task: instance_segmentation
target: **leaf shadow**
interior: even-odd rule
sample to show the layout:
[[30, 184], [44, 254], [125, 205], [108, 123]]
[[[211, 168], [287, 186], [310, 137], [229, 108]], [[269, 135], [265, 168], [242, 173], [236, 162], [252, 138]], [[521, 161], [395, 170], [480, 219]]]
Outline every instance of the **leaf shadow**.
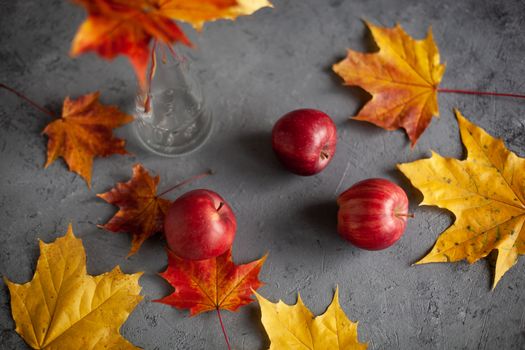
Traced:
[[377, 53], [380, 49], [373, 37], [372, 33], [366, 25], [366, 19], [362, 19], [363, 27], [363, 32], [360, 41], [359, 39], [359, 43], [363, 52], [370, 53]]
[[409, 207], [411, 208], [410, 210], [414, 211], [417, 206], [423, 201], [423, 195], [421, 191], [411, 184], [410, 180], [399, 170], [396, 168], [390, 168], [385, 170], [386, 174], [395, 180], [395, 183], [403, 189], [407, 195], [410, 204]]
[[[355, 107], [349, 111], [348, 120], [338, 123], [338, 127], [345, 127], [350, 124], [357, 133], [363, 133], [367, 134], [372, 133], [376, 134], [384, 131], [371, 123], [360, 121], [353, 119], [350, 117], [357, 115], [362, 108], [372, 99], [372, 95], [359, 86], [355, 86], [345, 85], [343, 79], [334, 72], [332, 68], [333, 64], [342, 61], [347, 55], [338, 54], [332, 56], [322, 70], [330, 76], [334, 91], [346, 95], [348, 99], [355, 102]], [[366, 27], [364, 19], [362, 33], [357, 45], [360, 52], [373, 53], [379, 51], [379, 48], [374, 40], [370, 30]], [[348, 123], [349, 120], [352, 124]]]
[[245, 313], [247, 320], [260, 335], [258, 338], [262, 340], [260, 350], [269, 349], [271, 343], [269, 338], [261, 321], [262, 314], [257, 300], [245, 307], [246, 312]]
[[[142, 286], [155, 285], [155, 292], [158, 296], [152, 296], [151, 293], [147, 295], [149, 302], [153, 302], [156, 300], [161, 299], [165, 297], [170, 295], [175, 292], [175, 288], [170, 285], [166, 280], [159, 275], [160, 271], [156, 273], [152, 272], [147, 272], [142, 276], [140, 280]], [[166, 270], [164, 268], [162, 271]]]
[[[352, 86], [344, 85], [343, 79], [333, 71], [333, 65], [340, 62], [347, 57], [347, 55], [338, 53], [327, 59], [328, 63], [322, 68], [323, 72], [327, 73], [335, 87], [342, 90], [344, 89], [351, 100], [357, 101], [361, 101], [360, 106], [353, 111], [352, 115], [356, 115], [359, 110], [372, 98], [372, 95], [362, 88], [358, 86]], [[352, 48], [348, 48], [348, 50], [370, 53], [374, 53], [380, 50], [375, 42], [370, 31], [364, 24], [361, 37], [358, 41], [358, 48], [361, 50], [355, 50]]]
[[332, 67], [334, 63], [340, 62], [346, 57], [342, 55], [334, 55], [322, 69], [330, 78], [332, 85], [333, 91], [346, 95], [351, 101], [356, 101], [357, 106], [353, 111], [349, 111], [351, 116], [356, 115], [361, 108], [372, 98], [372, 95], [362, 88], [358, 86], [353, 86], [345, 85], [343, 79], [334, 72]]

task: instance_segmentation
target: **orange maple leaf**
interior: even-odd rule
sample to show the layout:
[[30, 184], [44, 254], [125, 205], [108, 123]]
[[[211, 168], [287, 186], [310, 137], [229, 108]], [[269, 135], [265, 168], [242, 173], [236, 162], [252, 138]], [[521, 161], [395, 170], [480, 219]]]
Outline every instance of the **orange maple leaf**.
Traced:
[[251, 303], [253, 292], [264, 284], [257, 278], [266, 258], [266, 255], [260, 259], [243, 265], [235, 265], [232, 260], [231, 249], [218, 257], [205, 260], [189, 260], [183, 259], [168, 251], [168, 268], [160, 275], [176, 289], [172, 294], [155, 301], [183, 309], [189, 309], [191, 316], [207, 311], [220, 309], [232, 311], [236, 311], [239, 307]]
[[120, 53], [128, 56], [134, 68], [140, 84], [144, 90], [147, 86], [147, 68], [151, 50], [150, 43], [153, 38], [169, 46], [179, 41], [191, 47], [191, 43], [179, 26], [172, 21], [177, 20], [185, 21], [200, 29], [205, 22], [220, 19], [234, 19], [239, 16], [251, 14], [260, 8], [272, 5], [266, 0], [145, 0], [74, 0], [85, 8], [88, 13], [88, 18], [80, 27], [74, 39], [71, 51], [72, 57], [90, 51], [95, 51], [101, 56], [107, 59], [112, 59]]
[[112, 189], [105, 193], [96, 195], [109, 203], [119, 207], [119, 211], [105, 224], [99, 226], [114, 233], [125, 232], [132, 234], [132, 246], [128, 256], [135, 254], [146, 239], [156, 233], [163, 231], [164, 216], [171, 202], [157, 196], [157, 187], [160, 179], [159, 176], [153, 177], [147, 172], [141, 164], [136, 164], [133, 168], [133, 176], [127, 183], [119, 183]]
[[158, 0], [159, 6], [163, 13], [174, 19], [189, 23], [197, 29], [201, 29], [205, 22], [214, 21], [218, 19], [234, 19], [242, 15], [250, 15], [256, 11], [264, 7], [272, 7], [272, 4], [267, 0], [201, 0], [197, 1], [177, 0]]
[[63, 104], [62, 117], [48, 124], [43, 132], [49, 137], [48, 144], [46, 168], [58, 158], [62, 157], [69, 166], [69, 170], [78, 174], [84, 178], [89, 188], [91, 185], [93, 158], [97, 156], [108, 156], [114, 154], [128, 154], [124, 147], [125, 141], [113, 136], [112, 130], [132, 121], [133, 117], [122, 112], [116, 106], [104, 106], [99, 101], [100, 92], [96, 92], [82, 96], [75, 100], [66, 97]]
[[372, 95], [372, 99], [361, 109], [355, 119], [367, 121], [387, 130], [405, 129], [413, 146], [430, 123], [433, 116], [439, 114], [437, 96], [437, 89], [445, 70], [445, 65], [440, 63], [439, 53], [430, 29], [425, 40], [415, 40], [411, 37], [398, 25], [393, 28], [382, 28], [366, 22], [379, 48], [377, 53], [362, 53], [349, 50], [346, 58], [333, 66], [333, 70], [344, 79], [345, 85], [351, 85], [360, 86]]
[[80, 27], [73, 41], [71, 53], [74, 56], [90, 51], [95, 51], [101, 56], [107, 59], [111, 59], [120, 54], [128, 56], [134, 68], [141, 87], [147, 87], [146, 75], [150, 50], [149, 45], [152, 37], [168, 45], [179, 41], [190, 46], [190, 42], [178, 25], [160, 11], [157, 0], [76, 0], [76, 2], [85, 7], [89, 15], [87, 19]]

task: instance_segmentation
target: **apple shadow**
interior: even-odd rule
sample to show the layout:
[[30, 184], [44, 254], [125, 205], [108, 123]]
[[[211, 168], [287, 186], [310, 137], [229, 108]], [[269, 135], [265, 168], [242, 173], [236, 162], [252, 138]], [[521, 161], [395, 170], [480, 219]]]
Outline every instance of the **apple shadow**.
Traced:
[[240, 145], [239, 149], [244, 153], [245, 158], [245, 162], [234, 162], [235, 166], [239, 168], [238, 173], [247, 174], [249, 178], [255, 178], [265, 176], [280, 177], [282, 181], [286, 179], [290, 180], [297, 176], [290, 173], [282, 166], [272, 150], [271, 141], [271, 131], [258, 131], [256, 132], [243, 133], [237, 140]]
[[300, 212], [301, 218], [317, 231], [328, 232], [333, 232], [335, 237], [337, 230], [337, 218], [338, 208], [337, 204], [334, 200], [326, 201], [315, 203], [310, 204], [304, 207]]
[[305, 237], [300, 241], [304, 242], [304, 249], [315, 249], [311, 252], [313, 255], [318, 254], [318, 248], [321, 247], [327, 251], [337, 252], [344, 251], [344, 254], [336, 254], [342, 259], [358, 257], [363, 251], [352, 245], [339, 236], [337, 229], [337, 222], [338, 206], [335, 200], [327, 200], [307, 205], [302, 208], [299, 213], [299, 218], [310, 226], [315, 233], [313, 236]]
[[309, 225], [316, 233], [315, 238], [324, 246], [330, 245], [334, 248], [340, 247], [343, 241], [339, 236], [337, 232], [337, 222], [338, 206], [335, 200], [327, 200], [322, 202], [312, 203], [303, 207], [299, 213], [300, 219], [309, 224]]

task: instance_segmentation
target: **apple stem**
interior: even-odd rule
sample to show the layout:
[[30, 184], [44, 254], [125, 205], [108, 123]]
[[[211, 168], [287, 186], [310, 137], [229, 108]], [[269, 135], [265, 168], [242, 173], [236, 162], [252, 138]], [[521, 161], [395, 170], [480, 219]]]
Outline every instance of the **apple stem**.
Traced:
[[224, 202], [220, 202], [220, 203], [217, 209], [216, 208], [217, 212], [224, 206]]
[[171, 191], [190, 183], [199, 179], [206, 177], [210, 175], [214, 175], [212, 170], [207, 170], [206, 172], [196, 175], [182, 182], [171, 187], [157, 195], [157, 197], [160, 197]]
[[228, 338], [221, 315], [220, 310], [218, 307], [216, 309], [219, 321], [227, 346], [228, 350], [231, 350], [231, 347]]
[[490, 92], [482, 91], [466, 90], [456, 89], [438, 88], [437, 90], [438, 92], [447, 93], [457, 93], [461, 94], [480, 95], [485, 95], [494, 96], [505, 97], [524, 98], [525, 100], [525, 95], [510, 93], [506, 93]]
[[37, 103], [30, 99], [20, 92], [2, 83], [0, 83], [0, 88], [2, 88], [14, 94], [27, 102], [32, 106], [38, 110], [54, 118], [58, 118], [56, 115], [47, 109], [41, 106]]
[[320, 154], [320, 158], [323, 160], [328, 159], [330, 156], [327, 152], [323, 151]]
[[395, 216], [400, 217], [404, 217], [413, 218], [416, 216], [412, 213], [396, 213]]

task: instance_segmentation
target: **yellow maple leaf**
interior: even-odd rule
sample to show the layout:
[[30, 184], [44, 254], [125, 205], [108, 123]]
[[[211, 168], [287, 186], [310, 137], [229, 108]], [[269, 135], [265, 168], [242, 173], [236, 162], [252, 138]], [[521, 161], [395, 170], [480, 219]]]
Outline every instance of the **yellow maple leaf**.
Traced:
[[272, 303], [260, 295], [255, 293], [261, 308], [262, 322], [271, 342], [270, 349], [291, 349], [332, 350], [338, 349], [353, 350], [363, 350], [367, 348], [367, 344], [359, 343], [357, 333], [358, 324], [350, 321], [345, 314], [339, 303], [338, 289], [336, 289], [332, 302], [324, 314], [315, 318], [311, 311], [305, 306], [299, 294], [297, 303], [291, 306], [282, 302]]
[[431, 158], [397, 166], [424, 195], [424, 200], [420, 205], [434, 205], [451, 211], [456, 217], [454, 224], [441, 234], [431, 252], [417, 263], [450, 262], [466, 259], [469, 263], [473, 263], [489, 254], [492, 250], [498, 250], [493, 285], [494, 288], [505, 272], [515, 264], [519, 255], [525, 254], [525, 160], [507, 149], [502, 140], [493, 137], [464, 117], [456, 109], [456, 114], [463, 143], [468, 153], [467, 158], [461, 161], [456, 159], [445, 158], [433, 152]]
[[214, 21], [220, 19], [229, 19], [233, 20], [242, 15], [249, 15], [264, 7], [272, 7], [272, 4], [267, 0], [201, 0], [197, 1], [177, 0], [158, 0], [158, 6], [160, 11], [166, 16], [176, 20], [187, 22], [197, 29], [201, 29], [205, 22]]
[[411, 37], [398, 25], [393, 28], [382, 28], [366, 22], [379, 48], [378, 53], [364, 53], [348, 50], [348, 57], [333, 66], [333, 70], [344, 79], [345, 85], [360, 86], [372, 95], [372, 99], [361, 109], [355, 119], [367, 121], [387, 130], [405, 129], [413, 146], [430, 123], [433, 116], [439, 114], [437, 96], [437, 88], [445, 71], [445, 65], [440, 63], [439, 53], [430, 29], [426, 38], [422, 40], [415, 40]]
[[131, 344], [119, 334], [119, 328], [142, 298], [138, 281], [142, 273], [123, 274], [118, 266], [110, 272], [97, 276], [89, 276], [86, 271], [86, 256], [81, 240], [75, 237], [70, 224], [66, 235], [49, 244], [40, 241], [40, 254], [33, 280], [24, 284], [17, 284], [4, 279], [10, 291], [12, 314], [16, 324], [16, 331], [32, 349], [61, 350], [115, 349], [124, 350], [140, 349]]

